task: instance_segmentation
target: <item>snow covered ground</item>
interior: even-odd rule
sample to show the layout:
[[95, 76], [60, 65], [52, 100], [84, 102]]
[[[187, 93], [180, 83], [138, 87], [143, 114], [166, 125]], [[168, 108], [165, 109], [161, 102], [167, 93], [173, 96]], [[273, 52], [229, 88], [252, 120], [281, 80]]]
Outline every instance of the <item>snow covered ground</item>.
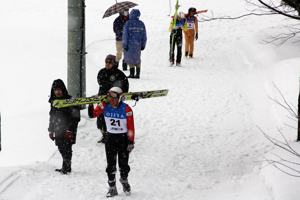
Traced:
[[[297, 105], [300, 67], [299, 45], [290, 41], [281, 46], [268, 45], [261, 43], [272, 35], [279, 33], [280, 25], [293, 22], [279, 16], [248, 17], [237, 20], [218, 20], [199, 24], [199, 39], [196, 43], [194, 59], [183, 58], [182, 67], [168, 67], [168, 44], [169, 2], [157, 0], [136, 0], [142, 13], [141, 19], [145, 22], [148, 34], [148, 41], [146, 49], [142, 55], [142, 71], [140, 80], [130, 80], [130, 91], [167, 88], [171, 91], [167, 97], [143, 100], [134, 107], [136, 130], [136, 146], [130, 158], [131, 172], [129, 178], [133, 193], [129, 198], [122, 193], [118, 182], [120, 196], [115, 199], [152, 199], [253, 200], [299, 200], [297, 189], [300, 183], [300, 179], [288, 176], [262, 161], [274, 151], [278, 154], [284, 154], [279, 150], [275, 150], [258, 129], [259, 127], [272, 136], [278, 137], [277, 128], [281, 128], [291, 145], [300, 153], [299, 143], [295, 143], [296, 129], [288, 128], [285, 124], [296, 127], [296, 123], [287, 117], [287, 112], [268, 97], [280, 99], [280, 95], [273, 85], [278, 87], [291, 105]], [[10, 0], [2, 2], [0, 13], [1, 34], [0, 41], [1, 69], [0, 86], [1, 90], [0, 107], [2, 122], [2, 150], [0, 154], [0, 200], [51, 200], [64, 199], [85, 200], [104, 199], [107, 187], [105, 170], [106, 164], [104, 146], [96, 143], [100, 136], [94, 120], [88, 119], [86, 110], [82, 110], [82, 119], [79, 126], [78, 139], [73, 149], [73, 170], [70, 176], [62, 176], [54, 172], [55, 168], [61, 164], [61, 158], [55, 146], [48, 137], [48, 98], [52, 81], [61, 77], [66, 83], [67, 13], [67, 1]], [[98, 89], [96, 78], [98, 70], [104, 66], [104, 59], [107, 54], [114, 53], [114, 36], [112, 30], [113, 17], [102, 19], [103, 12], [115, 1], [88, 0], [86, 4], [87, 46], [87, 96], [95, 94]], [[208, 16], [236, 16], [246, 12], [245, 5], [241, 0], [195, 2], [190, 0], [180, 1], [184, 12], [191, 6], [209, 10]]]

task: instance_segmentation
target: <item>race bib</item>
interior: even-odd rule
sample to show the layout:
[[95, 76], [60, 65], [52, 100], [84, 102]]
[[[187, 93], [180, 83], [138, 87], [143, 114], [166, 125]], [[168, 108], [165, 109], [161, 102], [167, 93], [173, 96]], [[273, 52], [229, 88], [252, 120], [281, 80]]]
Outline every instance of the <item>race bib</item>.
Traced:
[[192, 22], [187, 22], [187, 29], [194, 29], [194, 23]]
[[104, 110], [104, 117], [106, 124], [107, 128], [107, 132], [114, 134], [119, 134], [128, 132], [127, 125], [126, 109], [126, 105], [124, 104], [123, 104], [117, 108], [112, 108], [109, 104]]

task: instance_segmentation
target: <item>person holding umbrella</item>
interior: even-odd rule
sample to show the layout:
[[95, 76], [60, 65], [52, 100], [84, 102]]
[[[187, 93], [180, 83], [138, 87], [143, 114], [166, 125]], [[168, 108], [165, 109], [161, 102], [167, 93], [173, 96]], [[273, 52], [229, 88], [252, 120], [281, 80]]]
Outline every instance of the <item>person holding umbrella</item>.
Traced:
[[[128, 19], [128, 13], [129, 9], [136, 6], [137, 4], [130, 1], [117, 2], [116, 0], [116, 3], [109, 7], [105, 12], [103, 16], [103, 18], [111, 16], [115, 14], [119, 13], [119, 15], [114, 21], [113, 26], [113, 30], [116, 36], [116, 52], [117, 50], [116, 57], [116, 61], [118, 64], [122, 57], [123, 49], [122, 44], [123, 28], [125, 24]], [[124, 71], [127, 70], [127, 63], [126, 63], [123, 58], [122, 67]]]
[[[116, 38], [116, 61], [118, 64], [119, 66], [119, 61], [121, 60], [123, 52], [122, 42], [123, 28], [128, 19], [129, 12], [128, 10], [124, 10], [124, 11], [119, 12], [119, 16], [114, 20], [113, 26], [113, 30], [115, 34]], [[122, 68], [125, 72], [127, 69], [127, 63], [126, 63], [123, 58], [122, 64]]]

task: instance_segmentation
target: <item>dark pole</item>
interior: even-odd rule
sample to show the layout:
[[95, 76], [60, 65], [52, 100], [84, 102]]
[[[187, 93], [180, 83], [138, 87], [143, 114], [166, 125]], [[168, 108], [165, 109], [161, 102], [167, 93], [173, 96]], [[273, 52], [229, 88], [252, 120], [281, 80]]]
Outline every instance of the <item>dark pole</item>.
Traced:
[[85, 97], [86, 93], [86, 69], [85, 54], [86, 56], [85, 47], [85, 0], [68, 0], [68, 61], [67, 86], [70, 94], [74, 97]]
[[300, 140], [300, 116], [299, 118], [300, 114], [300, 92], [299, 90], [298, 101], [298, 111], [297, 116], [298, 120], [298, 124], [297, 133], [298, 131], [297, 142], [299, 142]]
[[0, 152], [2, 150], [1, 139], [1, 112], [0, 115]]

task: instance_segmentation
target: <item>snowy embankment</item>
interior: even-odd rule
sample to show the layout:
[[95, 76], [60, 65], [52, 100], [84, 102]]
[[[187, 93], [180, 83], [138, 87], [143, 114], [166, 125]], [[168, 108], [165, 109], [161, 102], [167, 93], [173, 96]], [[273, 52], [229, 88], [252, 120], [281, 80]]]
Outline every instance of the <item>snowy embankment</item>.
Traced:
[[[120, 195], [115, 199], [165, 199], [240, 200], [298, 200], [293, 193], [300, 180], [286, 176], [269, 166], [262, 168], [264, 155], [272, 150], [272, 146], [263, 136], [257, 125], [275, 137], [277, 127], [283, 127], [287, 120], [285, 111], [267, 97], [278, 97], [278, 93], [274, 89], [273, 82], [282, 90], [289, 102], [295, 105], [298, 91], [299, 58], [294, 55], [285, 53], [290, 49], [300, 49], [290, 42], [282, 47], [260, 44], [267, 34], [277, 32], [270, 27], [277, 25], [281, 17], [249, 18], [232, 21], [217, 21], [200, 23], [199, 39], [196, 43], [195, 58], [191, 59], [183, 58], [182, 67], [168, 67], [168, 2], [157, 1], [163, 9], [158, 10], [153, 1], [139, 1], [141, 18], [146, 24], [149, 38], [147, 49], [143, 52], [141, 80], [130, 80], [130, 91], [168, 88], [170, 91], [167, 97], [149, 99], [140, 101], [133, 107], [136, 129], [136, 146], [130, 157], [131, 172], [129, 178], [133, 192], [131, 197], [125, 197], [118, 185]], [[22, 199], [27, 200], [40, 200], [69, 199], [84, 200], [104, 199], [107, 186], [105, 170], [106, 164], [104, 146], [96, 143], [100, 136], [94, 120], [88, 119], [86, 110], [82, 110], [82, 119], [79, 127], [77, 143], [74, 147], [72, 174], [68, 176], [61, 176], [53, 171], [61, 164], [61, 157], [47, 136], [48, 109], [47, 98], [52, 81], [58, 77], [66, 80], [65, 29], [65, 6], [55, 0], [53, 11], [48, 11], [48, 20], [59, 24], [55, 28], [36, 19], [36, 26], [25, 26], [29, 33], [22, 39], [33, 42], [34, 47], [30, 48], [20, 40], [21, 50], [5, 43], [17, 56], [25, 54], [24, 58], [29, 64], [21, 75], [16, 75], [10, 70], [5, 78], [1, 70], [1, 90], [7, 96], [17, 98], [21, 95], [28, 98], [22, 102], [12, 99], [1, 99], [1, 111], [5, 120], [3, 126], [3, 140], [4, 148], [0, 155], [0, 200]], [[87, 95], [95, 94], [97, 90], [96, 74], [102, 66], [106, 54], [114, 52], [114, 38], [111, 30], [112, 18], [99, 21], [99, 9], [108, 7], [108, 1], [99, 6], [99, 1], [94, 0], [87, 3]], [[207, 8], [221, 15], [237, 14], [243, 12], [239, 0], [230, 0], [232, 6], [228, 6], [216, 0], [202, 4], [189, 1], [182, 4], [185, 10], [191, 5], [201, 8]], [[18, 69], [22, 62], [9, 57], [5, 62], [12, 70]], [[44, 34], [48, 41], [41, 43], [36, 42], [35, 35], [28, 34], [37, 31]], [[31, 8], [28, 4], [21, 10], [28, 9], [38, 16], [44, 16], [34, 3]], [[295, 130], [287, 130], [288, 139], [292, 144], [295, 138]], [[40, 56], [34, 61], [28, 58], [31, 54]], [[11, 25], [5, 24], [8, 30], [13, 31]], [[12, 84], [11, 91], [3, 86]], [[19, 16], [19, 12], [14, 12], [14, 18]], [[47, 49], [47, 53], [43, 54], [41, 49]], [[6, 5], [12, 10], [17, 8]], [[298, 149], [298, 144], [293, 144]]]

